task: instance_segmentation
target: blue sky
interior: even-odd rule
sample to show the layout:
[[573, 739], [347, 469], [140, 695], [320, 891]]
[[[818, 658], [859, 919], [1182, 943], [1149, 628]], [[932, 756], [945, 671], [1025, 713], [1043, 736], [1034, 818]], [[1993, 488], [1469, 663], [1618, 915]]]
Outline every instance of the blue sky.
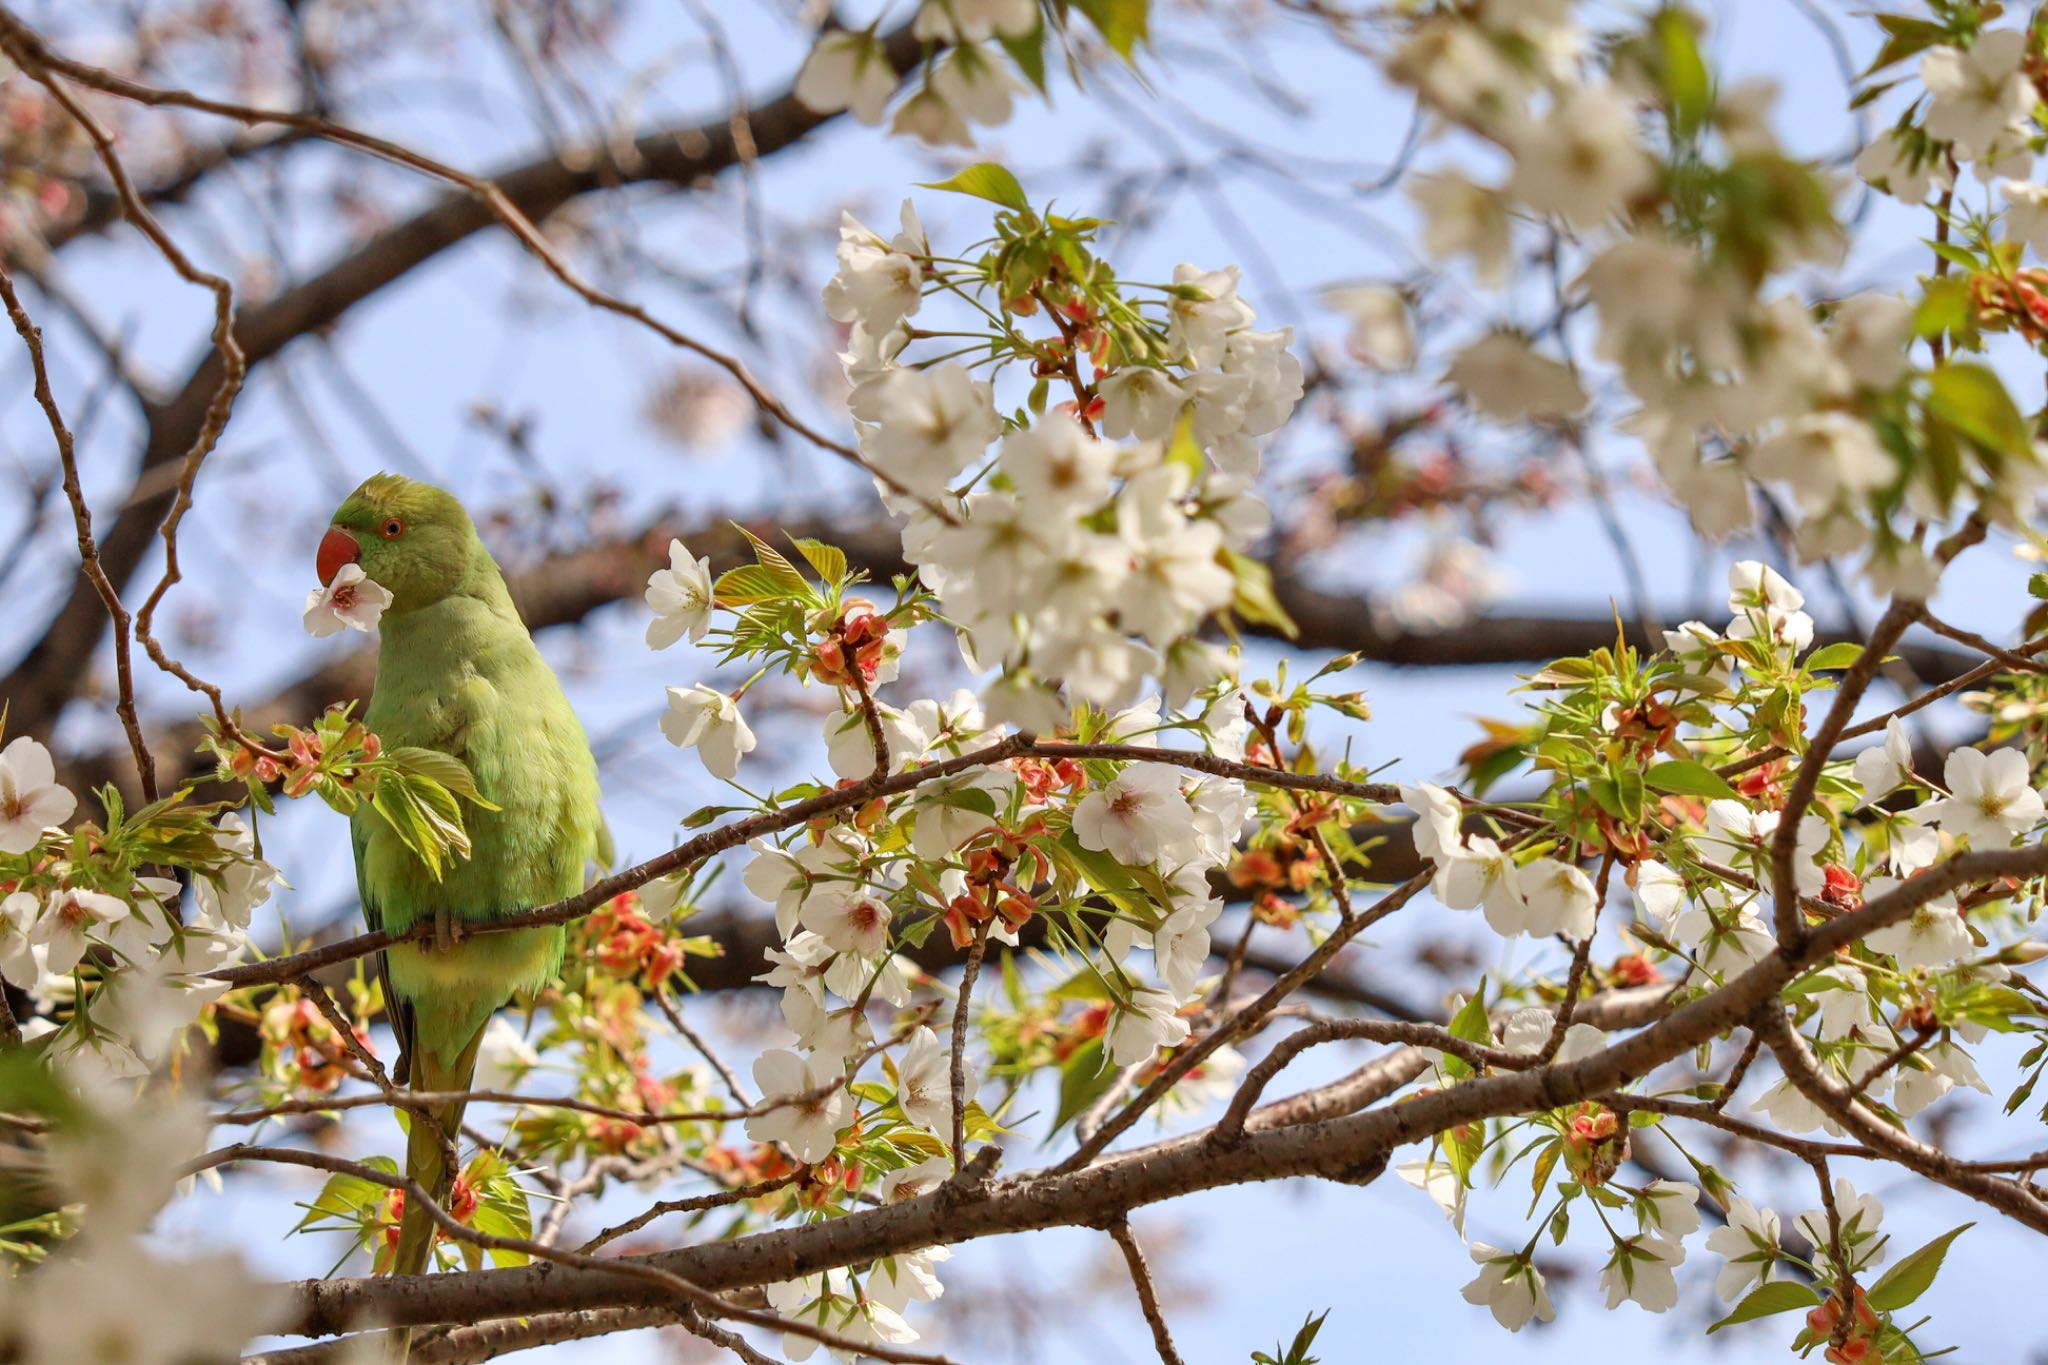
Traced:
[[[570, 493], [594, 479], [620, 486], [623, 523], [663, 506], [801, 515], [864, 509], [866, 493], [844, 468], [740, 433], [716, 450], [684, 450], [649, 427], [646, 395], [679, 361], [657, 338], [577, 303], [498, 236], [470, 242], [349, 317], [334, 343], [342, 364], [403, 434], [394, 443], [313, 347], [301, 346], [251, 391], [204, 481], [185, 539], [191, 583], [172, 598], [171, 621], [218, 620], [217, 647], [189, 629], [180, 645], [199, 669], [251, 699], [347, 642], [305, 640], [297, 625], [319, 527], [350, 484], [382, 466], [432, 475], [480, 506], [532, 504], [535, 475], [476, 425], [474, 403], [527, 418], [544, 477]], [[1346, 225], [1313, 214], [1258, 174], [1227, 178], [1221, 199], [1199, 182], [1150, 190], [1131, 167], [1157, 163], [1168, 142], [1192, 147], [1195, 170], [1220, 168], [1197, 119], [1282, 150], [1306, 173], [1358, 179], [1391, 156], [1405, 128], [1403, 106], [1306, 30], [1282, 22], [1236, 42], [1303, 102], [1287, 119], [1243, 94], [1243, 79], [1187, 52], [1148, 66], [1159, 90], [1113, 109], [1058, 87], [1052, 109], [1030, 107], [979, 152], [1016, 167], [1032, 194], [1091, 211], [1122, 195], [1137, 227], [1110, 240], [1126, 277], [1162, 279], [1177, 261], [1242, 262], [1263, 318], [1335, 338], [1312, 299], [1328, 283], [1409, 275], [1405, 206], [1394, 196], [1359, 205]], [[1316, 1184], [1223, 1190], [1139, 1215], [1136, 1226], [1176, 1285], [1198, 1287], [1172, 1315], [1189, 1361], [1242, 1361], [1326, 1307], [1323, 1358], [1565, 1361], [1596, 1352], [1658, 1352], [1674, 1363], [1781, 1349], [1777, 1324], [1701, 1339], [1712, 1261], [1694, 1240], [1685, 1312], [1604, 1311], [1587, 1289], [1599, 1259], [1577, 1255], [1578, 1287], [1558, 1289], [1559, 1323], [1511, 1340], [1455, 1293], [1472, 1269], [1458, 1240], [1427, 1200], [1391, 1178], [1363, 1190]], [[838, 208], [890, 223], [899, 197], [951, 166], [849, 124], [764, 165], [758, 190], [781, 222], [772, 262], [795, 279], [763, 291], [759, 342], [734, 335], [729, 315], [641, 272], [618, 282], [664, 317], [742, 352], [773, 386], [821, 423], [836, 420], [810, 384], [827, 340], [813, 290], [829, 272]], [[543, 641], [601, 747], [616, 735], [607, 809], [628, 858], [666, 848], [680, 813], [718, 794], [691, 756], [675, 754], [653, 731], [662, 686], [709, 678], [706, 656], [646, 654], [635, 610], [619, 608]], [[386, 75], [374, 125], [481, 169], [534, 145], [515, 81], [487, 55], [458, 50]], [[1852, 144], [1838, 77], [1818, 31], [1789, 0], [1722, 0], [1710, 41], [1726, 73], [1778, 79], [1781, 128], [1794, 151], [1827, 156]], [[1073, 1231], [962, 1247], [955, 1272], [979, 1284], [1108, 1276], [1039, 1359], [1148, 1362], [1152, 1346], [1102, 1237]], [[1511, 715], [1509, 671], [1366, 670], [1358, 675], [1377, 717], [1354, 731], [1359, 753], [1415, 776], [1442, 773], [1472, 736], [1471, 715]], [[206, 303], [122, 239], [67, 252], [66, 273], [153, 372], [181, 374], [206, 323]], [[2021, 1359], [2034, 1247], [1990, 1221], [1958, 1242], [1927, 1306], [1964, 1361]], [[1503, 608], [1601, 610], [1620, 591], [1618, 566], [1591, 513], [1577, 508], [1501, 522], [1497, 553], [1515, 579]], [[231, 1241], [275, 1274], [318, 1273], [333, 1256], [327, 1244], [284, 1238], [296, 1177], [252, 1172], [175, 1210], [166, 1235]], [[628, 229], [653, 258], [715, 276], [746, 258], [732, 178], [707, 197], [592, 209], [582, 226], [604, 240]], [[343, 823], [323, 810], [298, 810], [275, 825], [272, 851], [296, 884], [282, 906], [301, 925], [341, 913], [353, 895]], [[1626, 495], [1621, 509], [1647, 554], [1653, 597], [1672, 616], [1717, 597], [1726, 552], [1696, 553], [1678, 515], [1652, 495]], [[643, 110], [649, 120], [707, 109], [718, 93], [683, 7], [648, 5], [617, 46], [635, 62], [676, 51], [681, 63]], [[1936, 609], [1995, 636], [2010, 630], [2026, 572], [1994, 546], [1951, 574]], [[802, 53], [774, 6], [728, 6], [727, 24], [751, 89], [780, 88]], [[1917, 222], [1881, 201], [1847, 278], [1897, 288], [1916, 267]], [[1366, 585], [1398, 580], [1421, 540], [1416, 527], [1376, 528], [1324, 566], [1333, 581]], [[1950, 1196], [1906, 1196], [1887, 1173], [1874, 1173], [1899, 1245], [1913, 1245], [1981, 1212]], [[133, 417], [109, 404], [86, 451], [87, 488], [108, 507], [126, 485]], [[245, 204], [223, 194], [172, 220], [203, 256], [218, 258], [215, 235], [250, 244]], [[317, 192], [342, 166], [412, 204], [431, 192], [400, 172], [313, 156], [292, 187]], [[0, 405], [0, 461], [39, 452], [34, 412], [10, 381]], [[1476, 1200], [1474, 1235], [1519, 1242], [1526, 1199], [1511, 1188]], [[342, 242], [342, 227], [304, 210], [285, 229], [301, 273]], [[1327, 458], [1327, 434], [1306, 422], [1277, 442], [1275, 485]], [[935, 240], [979, 236], [974, 202], [916, 191]], [[658, 1361], [665, 1349], [643, 1336], [555, 1349], [551, 1361]], [[1397, 928], [1358, 965], [1397, 990], [1415, 936]], [[764, 730], [764, 746], [797, 765], [816, 747], [813, 719]], [[25, 601], [68, 584], [68, 545], [55, 537], [42, 574], [15, 586]], [[73, 402], [89, 386], [92, 364], [59, 336], [60, 385]], [[1305, 1085], [1357, 1058], [1328, 1048], [1289, 1073]], [[166, 715], [191, 709], [183, 694], [153, 682], [149, 700]], [[721, 1003], [699, 1010], [720, 1032], [749, 1032]], [[946, 651], [932, 647], [912, 671], [937, 683]], [[1805, 1181], [1777, 1200], [1789, 1217], [1813, 1201]], [[1076, 171], [1077, 154], [1100, 146], [1113, 170]], [[362, 1151], [393, 1147], [388, 1129], [361, 1125]], [[293, 421], [302, 400], [327, 447]], [[82, 741], [102, 727], [79, 716], [67, 736]], [[1414, 380], [1373, 399], [1422, 391]]]

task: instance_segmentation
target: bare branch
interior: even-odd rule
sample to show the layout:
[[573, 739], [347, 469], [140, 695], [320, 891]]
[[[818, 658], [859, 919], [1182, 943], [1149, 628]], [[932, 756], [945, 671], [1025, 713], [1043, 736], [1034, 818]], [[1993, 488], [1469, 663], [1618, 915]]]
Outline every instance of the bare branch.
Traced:
[[1145, 1257], [1131, 1230], [1127, 1219], [1119, 1217], [1108, 1224], [1106, 1229], [1123, 1254], [1162, 1365], [1185, 1365], [1173, 1343]]
[[51, 428], [62, 470], [62, 485], [72, 511], [82, 569], [88, 583], [114, 624], [117, 683], [116, 711], [125, 732], [145, 799], [156, 799], [156, 771], [152, 753], [141, 732], [136, 709], [130, 644], [131, 618], [103, 564], [79, 478], [74, 439], [59, 410], [50, 382], [41, 334], [24, 310], [9, 274], [0, 267], [0, 299], [28, 351], [34, 377], [34, 394]]

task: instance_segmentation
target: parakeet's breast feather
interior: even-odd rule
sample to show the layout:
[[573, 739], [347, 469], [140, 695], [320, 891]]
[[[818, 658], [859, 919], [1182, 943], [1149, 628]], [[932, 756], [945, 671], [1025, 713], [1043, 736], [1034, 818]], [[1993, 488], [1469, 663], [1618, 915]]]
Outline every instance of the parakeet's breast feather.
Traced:
[[[438, 879], [374, 811], [362, 807], [353, 817], [364, 914], [399, 932], [443, 909], [455, 922], [479, 924], [577, 894], [604, 841], [595, 765], [585, 734], [554, 674], [508, 605], [453, 597], [395, 623], [387, 619], [378, 682], [364, 720], [387, 746], [418, 746], [448, 753], [464, 762], [492, 810], [466, 804], [463, 813], [472, 856], [445, 863]], [[477, 1025], [512, 994], [538, 989], [559, 966], [563, 931], [551, 928], [472, 937], [448, 954], [407, 945], [387, 955], [388, 990], [420, 1012], [445, 1016], [449, 1031]]]

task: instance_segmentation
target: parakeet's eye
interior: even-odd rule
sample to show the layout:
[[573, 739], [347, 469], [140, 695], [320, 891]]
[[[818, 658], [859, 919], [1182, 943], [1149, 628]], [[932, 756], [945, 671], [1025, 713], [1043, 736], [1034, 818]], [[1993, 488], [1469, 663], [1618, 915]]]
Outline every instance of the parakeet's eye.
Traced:
[[385, 522], [382, 528], [382, 534], [385, 539], [395, 539], [402, 535], [405, 529], [404, 523], [399, 518], [391, 518]]

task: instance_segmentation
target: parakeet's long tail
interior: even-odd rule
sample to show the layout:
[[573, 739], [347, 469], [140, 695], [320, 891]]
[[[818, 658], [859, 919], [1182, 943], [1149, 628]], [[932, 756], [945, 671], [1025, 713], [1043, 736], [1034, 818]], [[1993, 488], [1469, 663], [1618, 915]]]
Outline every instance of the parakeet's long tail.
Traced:
[[[432, 1194], [436, 1203], [445, 1209], [456, 1172], [447, 1166], [440, 1138], [445, 1133], [451, 1143], [459, 1143], [460, 1126], [466, 1105], [458, 1102], [433, 1107], [410, 1122], [405, 1173]], [[410, 1057], [410, 1088], [424, 1093], [469, 1091], [484, 1030], [479, 1028], [449, 1066], [444, 1066], [431, 1049], [415, 1048]], [[437, 1228], [430, 1212], [409, 1199], [400, 1224], [399, 1239], [389, 1273], [396, 1275], [421, 1274], [428, 1266]], [[391, 1335], [391, 1359], [399, 1365], [407, 1360], [410, 1332], [402, 1330]]]

